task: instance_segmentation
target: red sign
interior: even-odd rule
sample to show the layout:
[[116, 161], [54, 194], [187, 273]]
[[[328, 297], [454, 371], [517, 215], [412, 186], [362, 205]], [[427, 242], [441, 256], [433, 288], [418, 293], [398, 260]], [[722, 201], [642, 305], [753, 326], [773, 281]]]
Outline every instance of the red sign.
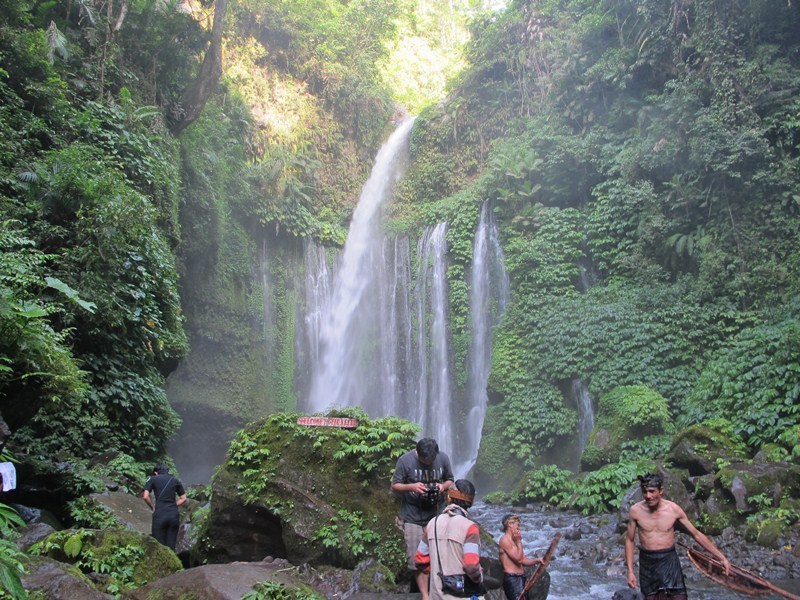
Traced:
[[319, 417], [299, 417], [296, 424], [301, 425], [321, 427], [335, 427], [352, 429], [357, 427], [359, 423], [357, 419], [349, 418]]

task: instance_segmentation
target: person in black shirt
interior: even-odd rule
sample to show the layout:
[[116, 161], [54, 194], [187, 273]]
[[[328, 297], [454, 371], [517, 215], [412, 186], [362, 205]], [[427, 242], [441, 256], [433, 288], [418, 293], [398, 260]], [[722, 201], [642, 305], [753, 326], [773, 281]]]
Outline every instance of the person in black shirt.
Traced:
[[438, 443], [433, 438], [423, 438], [417, 442], [415, 449], [404, 454], [398, 459], [392, 479], [391, 490], [402, 498], [398, 519], [402, 522], [407, 553], [408, 567], [415, 575], [416, 582], [423, 600], [428, 600], [429, 574], [417, 568], [414, 558], [419, 543], [422, 538], [424, 526], [444, 508], [445, 491], [453, 486], [454, 478], [450, 460], [447, 454], [439, 451]]
[[169, 474], [167, 466], [163, 464], [157, 464], [153, 470], [153, 476], [149, 477], [145, 485], [143, 496], [145, 503], [153, 510], [152, 523], [152, 536], [159, 542], [175, 551], [179, 522], [179, 514], [178, 507], [187, 501], [185, 490], [181, 482]]

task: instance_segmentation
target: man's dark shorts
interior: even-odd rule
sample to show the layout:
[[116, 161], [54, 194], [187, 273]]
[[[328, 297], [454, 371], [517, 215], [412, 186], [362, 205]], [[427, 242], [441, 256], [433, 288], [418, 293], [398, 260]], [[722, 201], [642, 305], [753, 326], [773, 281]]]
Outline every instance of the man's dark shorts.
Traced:
[[639, 582], [642, 593], [647, 600], [686, 600], [687, 596], [684, 579], [677, 551], [674, 546], [667, 549], [655, 551], [640, 549], [639, 556]]
[[523, 589], [526, 581], [526, 576], [523, 574], [517, 574], [505, 573], [503, 580], [503, 589], [508, 600], [517, 600]]

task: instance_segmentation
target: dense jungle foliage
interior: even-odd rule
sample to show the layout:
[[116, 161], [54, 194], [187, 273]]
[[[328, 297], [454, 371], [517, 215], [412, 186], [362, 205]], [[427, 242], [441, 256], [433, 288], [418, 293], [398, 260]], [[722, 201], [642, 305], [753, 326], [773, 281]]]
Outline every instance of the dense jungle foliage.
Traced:
[[[634, 429], [642, 412], [657, 406], [660, 431], [628, 442], [610, 464], [593, 459], [598, 488], [634, 477], [633, 460], [663, 458], [673, 434], [694, 423], [723, 419], [753, 454], [769, 441], [774, 457], [798, 459], [800, 411], [800, 5], [787, 0], [513, 0], [505, 11], [479, 11], [484, 3], [395, 0], [182, 3], [0, 0], [0, 408], [14, 453], [41, 458], [38, 470], [55, 469], [57, 459], [78, 465], [102, 451], [119, 451], [124, 471], [161, 457], [180, 423], [174, 407], [210, 410], [217, 425], [237, 429], [242, 418], [294, 408], [294, 318], [303, 238], [339, 247], [375, 151], [402, 110], [394, 100], [421, 111], [412, 136], [411, 161], [387, 230], [413, 236], [423, 225], [449, 222], [451, 319], [459, 395], [464, 393], [468, 322], [467, 279], [474, 231], [482, 203], [490, 201], [500, 228], [513, 297], [495, 339], [489, 408], [476, 476], [508, 490], [529, 471], [517, 494], [566, 477], [559, 471], [530, 470], [553, 461], [557, 447], [574, 439], [576, 408], [568, 390], [575, 380], [583, 382], [610, 422]], [[200, 63], [213, 44], [212, 16], [226, 8], [222, 73], [197, 120], [185, 124], [187, 91], [204, 82]], [[75, 485], [74, 497], [94, 488], [100, 479], [84, 475]], [[466, 65], [440, 103], [444, 77], [455, 70]], [[274, 328], [264, 327], [265, 304], [275, 307]], [[415, 63], [425, 47], [433, 69]], [[469, 37], [463, 60], [453, 49]], [[596, 507], [610, 502], [605, 490], [596, 496]]]
[[[388, 47], [401, 27], [432, 48], [447, 48], [458, 40], [436, 39], [451, 15], [465, 16], [427, 3], [418, 14], [413, 4], [401, 0], [348, 3], [331, 0], [278, 3], [219, 2], [214, 6], [119, 2], [43, 3], [2, 1], [0, 56], [0, 177], [2, 212], [2, 340], [0, 348], [0, 391], [3, 417], [14, 433], [14, 442], [45, 458], [58, 454], [86, 457], [110, 448], [148, 462], [161, 454], [180, 423], [163, 390], [164, 379], [189, 352], [189, 376], [199, 374], [200, 397], [240, 398], [227, 408], [235, 414], [254, 414], [253, 399], [265, 397], [265, 390], [283, 390], [271, 408], [291, 407], [291, 317], [281, 318], [273, 357], [261, 357], [263, 298], [254, 281], [254, 266], [268, 240], [278, 240], [276, 253], [308, 235], [335, 246], [343, 243], [346, 223], [375, 150], [383, 138], [395, 108], [386, 83], [399, 62]], [[176, 124], [186, 109], [185, 92], [201, 80], [200, 63], [212, 37], [211, 20], [226, 10], [224, 72], [202, 115], [188, 130]], [[404, 89], [409, 102], [420, 104], [443, 88], [425, 91]], [[223, 347], [223, 365], [206, 358], [207, 347]], [[290, 280], [292, 270], [275, 261], [278, 275]], [[285, 284], [274, 293], [290, 295]]]
[[[797, 458], [800, 364], [797, 337], [800, 190], [798, 186], [798, 61], [800, 10], [791, 2], [629, 2], [625, 1], [515, 2], [504, 13], [474, 22], [468, 58], [470, 66], [445, 102], [425, 110], [416, 125], [404, 201], [426, 217], [450, 222], [451, 290], [461, 290], [479, 202], [490, 201], [498, 218], [513, 297], [496, 338], [489, 395], [492, 399], [477, 469], [479, 474], [508, 473], [502, 484], [511, 485], [523, 470], [552, 461], [556, 448], [574, 438], [576, 408], [568, 390], [575, 379], [585, 383], [595, 400], [623, 386], [645, 387], [645, 394], [620, 394], [630, 406], [619, 426], [635, 426], [637, 413], [654, 410], [644, 399], [653, 392], [665, 399], [662, 435], [706, 419], [725, 418], [754, 453], [769, 439]], [[640, 441], [629, 440], [626, 457], [664, 458], [670, 439], [643, 434]], [[457, 293], [452, 297], [456, 338], [465, 321], [465, 298]], [[521, 470], [508, 469], [507, 452], [517, 456]]]

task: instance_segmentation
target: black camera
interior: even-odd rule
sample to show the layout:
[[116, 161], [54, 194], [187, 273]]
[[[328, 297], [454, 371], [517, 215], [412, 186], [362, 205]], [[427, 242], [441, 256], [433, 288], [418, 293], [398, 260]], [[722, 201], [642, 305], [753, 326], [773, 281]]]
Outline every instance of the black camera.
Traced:
[[429, 510], [437, 507], [439, 502], [440, 488], [437, 483], [427, 483], [425, 493], [420, 496], [420, 505], [423, 509], [427, 509]]

